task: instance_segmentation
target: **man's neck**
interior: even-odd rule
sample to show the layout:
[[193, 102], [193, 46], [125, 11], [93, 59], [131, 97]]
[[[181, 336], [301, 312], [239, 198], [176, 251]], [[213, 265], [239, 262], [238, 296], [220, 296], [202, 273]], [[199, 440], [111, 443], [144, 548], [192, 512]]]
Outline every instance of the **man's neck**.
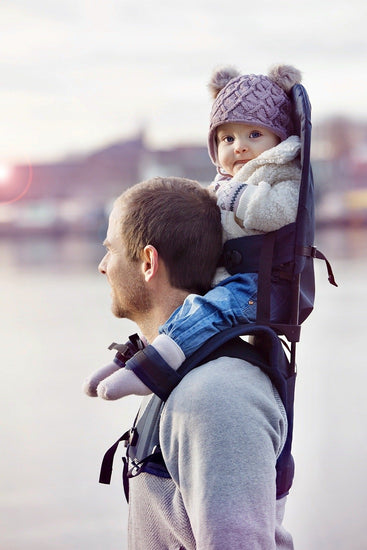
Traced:
[[150, 343], [159, 335], [159, 327], [163, 325], [177, 308], [181, 306], [184, 300], [189, 293], [186, 291], [178, 289], [172, 289], [166, 296], [160, 296], [150, 311], [141, 316], [141, 318], [135, 320], [139, 327], [141, 332]]

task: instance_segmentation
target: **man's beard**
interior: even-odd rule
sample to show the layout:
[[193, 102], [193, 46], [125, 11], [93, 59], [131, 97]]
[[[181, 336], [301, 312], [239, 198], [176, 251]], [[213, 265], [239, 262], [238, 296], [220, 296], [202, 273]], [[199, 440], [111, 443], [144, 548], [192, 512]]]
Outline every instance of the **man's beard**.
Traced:
[[121, 288], [119, 294], [124, 298], [118, 299], [115, 295], [113, 298], [111, 308], [113, 314], [118, 318], [126, 318], [135, 321], [137, 317], [146, 314], [151, 308], [151, 298], [147, 291], [147, 290], [140, 280], [135, 280], [134, 282], [130, 283], [129, 288]]

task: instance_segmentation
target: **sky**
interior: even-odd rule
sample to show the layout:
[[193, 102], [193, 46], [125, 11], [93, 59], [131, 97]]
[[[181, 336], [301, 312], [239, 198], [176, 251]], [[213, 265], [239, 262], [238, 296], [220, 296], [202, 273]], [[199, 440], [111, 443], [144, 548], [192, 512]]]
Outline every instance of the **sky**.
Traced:
[[0, 168], [8, 163], [50, 162], [74, 155], [83, 154], [135, 135], [144, 128], [148, 144], [154, 147], [168, 147], [186, 143], [205, 144], [211, 101], [207, 86], [211, 74], [217, 66], [233, 65], [242, 73], [265, 74], [273, 63], [293, 64], [302, 71], [304, 84], [311, 99], [314, 123], [337, 114], [367, 121], [367, 31], [367, 3], [363, 0], [311, 0], [304, 2], [289, 0], [268, 1], [226, 0], [145, 1], [107, 0], [2, 0], [0, 4], [0, 125]]

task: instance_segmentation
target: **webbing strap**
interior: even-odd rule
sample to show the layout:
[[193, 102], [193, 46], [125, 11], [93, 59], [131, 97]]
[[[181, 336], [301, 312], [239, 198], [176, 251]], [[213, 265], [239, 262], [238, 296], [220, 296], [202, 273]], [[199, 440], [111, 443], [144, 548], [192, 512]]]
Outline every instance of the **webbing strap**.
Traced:
[[256, 324], [269, 324], [270, 320], [270, 308], [271, 286], [271, 278], [275, 240], [275, 232], [271, 232], [264, 234], [263, 243], [261, 249], [259, 261], [258, 292], [257, 290], [257, 313]]
[[128, 430], [107, 450], [104, 456], [101, 467], [100, 472], [99, 483], [104, 484], [110, 484], [113, 466], [113, 462], [116, 451], [118, 446], [121, 441], [127, 441], [130, 436], [130, 430]]
[[123, 463], [123, 475], [122, 473], [123, 485], [124, 493], [127, 503], [129, 503], [129, 489], [128, 470], [128, 460], [126, 457], [122, 457]]
[[314, 246], [297, 246], [296, 253], [303, 256], [324, 260], [327, 268], [328, 275], [328, 279], [331, 285], [338, 286], [335, 280], [332, 268], [330, 263], [327, 259], [325, 255]]

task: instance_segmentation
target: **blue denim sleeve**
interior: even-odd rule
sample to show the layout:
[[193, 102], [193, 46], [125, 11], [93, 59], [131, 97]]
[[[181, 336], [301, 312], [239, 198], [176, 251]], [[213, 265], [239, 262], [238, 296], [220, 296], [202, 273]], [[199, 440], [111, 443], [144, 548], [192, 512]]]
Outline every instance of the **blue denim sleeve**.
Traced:
[[176, 309], [164, 325], [160, 327], [159, 332], [168, 335], [180, 346], [186, 357], [195, 352], [206, 340], [224, 329], [243, 323], [254, 322], [256, 315], [257, 274], [251, 273], [233, 275], [222, 281], [204, 296], [192, 294], [187, 297], [180, 308]]

